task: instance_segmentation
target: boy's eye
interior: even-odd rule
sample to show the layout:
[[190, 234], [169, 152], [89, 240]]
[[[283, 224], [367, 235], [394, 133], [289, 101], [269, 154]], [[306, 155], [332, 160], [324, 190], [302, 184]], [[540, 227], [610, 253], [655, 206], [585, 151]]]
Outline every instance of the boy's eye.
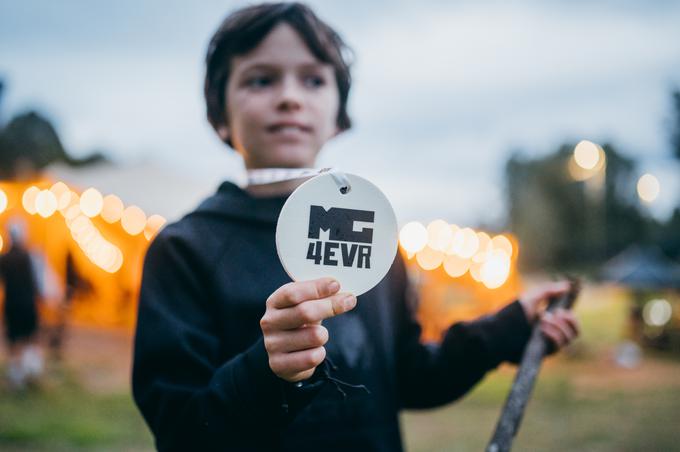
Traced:
[[316, 88], [325, 85], [325, 80], [322, 76], [314, 75], [308, 75], [303, 78], [304, 83], [306, 87]]
[[253, 76], [246, 80], [246, 85], [253, 88], [260, 88], [268, 86], [272, 84], [272, 78], [268, 76]]

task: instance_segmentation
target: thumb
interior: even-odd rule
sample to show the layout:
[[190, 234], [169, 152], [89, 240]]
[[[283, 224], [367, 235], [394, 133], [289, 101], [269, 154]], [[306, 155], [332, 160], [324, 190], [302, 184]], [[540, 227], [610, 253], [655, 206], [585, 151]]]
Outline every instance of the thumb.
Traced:
[[571, 285], [569, 281], [560, 281], [558, 282], [546, 283], [522, 295], [520, 301], [530, 323], [533, 322], [536, 318], [539, 312], [540, 306], [550, 298], [560, 296], [568, 293], [571, 288]]

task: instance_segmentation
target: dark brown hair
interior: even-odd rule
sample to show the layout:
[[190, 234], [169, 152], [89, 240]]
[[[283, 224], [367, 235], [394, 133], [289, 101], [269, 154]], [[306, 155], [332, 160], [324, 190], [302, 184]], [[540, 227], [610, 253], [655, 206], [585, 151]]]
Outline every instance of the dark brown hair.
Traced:
[[[352, 52], [337, 33], [329, 26], [318, 18], [308, 6], [300, 3], [266, 3], [240, 9], [227, 16], [211, 39], [206, 56], [206, 72], [204, 88], [208, 120], [216, 131], [229, 123], [226, 114], [226, 88], [231, 71], [232, 58], [247, 53], [256, 47], [277, 24], [285, 22], [297, 31], [312, 53], [319, 61], [330, 64], [334, 69], [339, 95], [339, 109], [337, 117], [337, 126], [341, 131], [350, 128], [351, 122], [347, 112], [347, 102], [351, 84], [350, 63]], [[230, 139], [225, 140], [231, 146]]]

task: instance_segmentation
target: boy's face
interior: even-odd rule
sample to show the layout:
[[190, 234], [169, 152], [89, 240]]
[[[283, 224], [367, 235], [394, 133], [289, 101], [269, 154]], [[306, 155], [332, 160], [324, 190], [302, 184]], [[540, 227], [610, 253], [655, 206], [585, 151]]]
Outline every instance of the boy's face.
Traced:
[[228, 133], [234, 147], [242, 156], [247, 168], [286, 167], [312, 167], [321, 148], [338, 130], [336, 121], [339, 107], [339, 94], [332, 66], [316, 59], [297, 32], [287, 24], [283, 23], [274, 27], [258, 46], [246, 55], [234, 57], [231, 63], [231, 72], [227, 88], [227, 106], [228, 129], [218, 131], [221, 135]]

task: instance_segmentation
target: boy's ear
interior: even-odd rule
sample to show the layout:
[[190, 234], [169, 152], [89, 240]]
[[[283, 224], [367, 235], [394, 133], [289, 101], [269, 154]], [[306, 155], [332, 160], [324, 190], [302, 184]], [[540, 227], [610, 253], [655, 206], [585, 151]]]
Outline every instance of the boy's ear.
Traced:
[[228, 140], [229, 135], [229, 131], [227, 126], [226, 125], [222, 125], [217, 128], [217, 132], [219, 137], [225, 142]]

